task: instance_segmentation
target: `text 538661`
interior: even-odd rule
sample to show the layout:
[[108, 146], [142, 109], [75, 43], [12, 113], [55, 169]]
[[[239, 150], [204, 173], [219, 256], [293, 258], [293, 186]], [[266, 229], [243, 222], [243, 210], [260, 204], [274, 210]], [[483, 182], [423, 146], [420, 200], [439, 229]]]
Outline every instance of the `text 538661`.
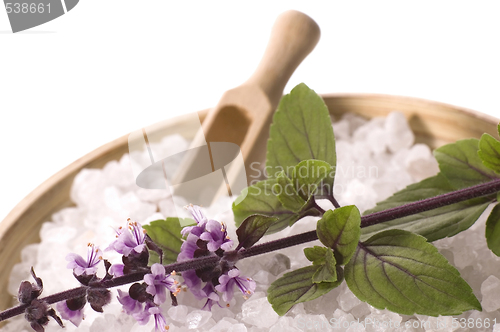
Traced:
[[20, 13], [27, 14], [29, 13], [34, 14], [38, 13], [41, 14], [45, 12], [50, 13], [51, 8], [50, 7], [50, 3], [46, 4], [42, 3], [5, 3], [7, 14], [13, 13], [17, 14]]

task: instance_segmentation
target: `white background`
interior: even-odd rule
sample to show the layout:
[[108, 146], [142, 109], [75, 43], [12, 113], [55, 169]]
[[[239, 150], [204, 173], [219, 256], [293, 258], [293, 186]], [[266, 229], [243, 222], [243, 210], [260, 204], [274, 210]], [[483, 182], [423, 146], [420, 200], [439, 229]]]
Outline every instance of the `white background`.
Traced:
[[0, 221], [26, 195], [53, 174], [80, 157], [105, 143], [139, 128], [180, 114], [197, 111], [215, 105], [223, 92], [242, 83], [250, 76], [261, 57], [276, 15], [288, 9], [298, 9], [316, 20], [323, 32], [319, 44], [293, 75], [284, 92], [302, 81], [320, 93], [339, 92], [365, 92], [412, 96], [445, 102], [500, 117], [500, 5], [495, 1], [315, 1], [304, 2], [288, 1], [252, 1], [82, 0], [73, 10], [58, 19], [22, 33], [12, 34], [6, 12], [0, 8]]

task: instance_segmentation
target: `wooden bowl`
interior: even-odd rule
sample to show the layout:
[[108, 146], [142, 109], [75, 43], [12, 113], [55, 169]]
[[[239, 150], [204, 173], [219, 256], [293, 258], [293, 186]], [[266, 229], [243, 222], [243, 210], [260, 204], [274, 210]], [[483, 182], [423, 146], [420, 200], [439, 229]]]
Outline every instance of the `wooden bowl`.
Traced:
[[[99, 148], [74, 162], [51, 177], [32, 192], [18, 204], [0, 224], [0, 311], [15, 305], [15, 300], [7, 291], [9, 276], [12, 267], [19, 261], [22, 248], [31, 243], [39, 242], [39, 231], [43, 222], [50, 220], [52, 214], [66, 207], [74, 205], [70, 199], [70, 189], [73, 181], [78, 172], [84, 168], [102, 168], [108, 161], [120, 159], [122, 155], [128, 152], [128, 136], [123, 136]], [[416, 141], [425, 143], [434, 148], [460, 139], [474, 137], [478, 138], [485, 132], [497, 136], [497, 119], [474, 111], [441, 103], [406, 97], [371, 94], [329, 94], [322, 96], [332, 115], [336, 118], [347, 112], [358, 114], [369, 118], [377, 116], [386, 116], [389, 112], [397, 110], [405, 114], [416, 136]], [[195, 133], [181, 130], [186, 127], [182, 117], [180, 117], [168, 122], [168, 127], [164, 127], [160, 124], [156, 129], [176, 128], [176, 132], [182, 132], [188, 138], [193, 138]], [[206, 115], [207, 109], [200, 114]]]

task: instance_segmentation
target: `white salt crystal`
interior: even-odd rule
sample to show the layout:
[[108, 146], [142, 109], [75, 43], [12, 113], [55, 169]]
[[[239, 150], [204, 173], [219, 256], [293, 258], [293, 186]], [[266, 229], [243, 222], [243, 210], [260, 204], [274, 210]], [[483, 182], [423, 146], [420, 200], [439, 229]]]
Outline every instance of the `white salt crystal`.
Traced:
[[282, 318], [281, 316], [277, 323], [272, 326], [269, 330], [269, 332], [282, 332], [280, 331], [300, 332], [301, 330], [296, 327], [294, 323], [294, 319], [292, 317], [284, 316]]
[[343, 311], [348, 312], [353, 308], [361, 303], [362, 303], [344, 284], [343, 286], [341, 286], [345, 289], [341, 292], [337, 299], [338, 302], [340, 307]]
[[82, 221], [85, 216], [85, 212], [83, 209], [76, 207], [68, 207], [70, 208], [65, 208], [53, 214], [51, 218], [52, 218], [53, 223], [60, 224], [64, 224], [70, 226], [77, 226], [81, 225]]
[[147, 324], [144, 325], [134, 324], [131, 329], [130, 332], [145, 332], [145, 331], [149, 332], [154, 332], [155, 325], [154, 320], [155, 319], [150, 319]]
[[73, 201], [74, 202], [81, 207], [86, 207], [91, 202], [94, 195], [99, 192], [102, 187], [100, 184], [103, 180], [101, 171], [97, 169], [84, 169], [78, 173], [75, 178], [70, 192], [70, 196]]
[[18, 317], [8, 321], [7, 322], [6, 326], [0, 328], [0, 331], [5, 332], [33, 332], [33, 329], [32, 329], [24, 318], [25, 317]]
[[[66, 262], [65, 257], [69, 254], [68, 249], [64, 244], [64, 246], [58, 243], [50, 242], [44, 242], [40, 244], [37, 257], [37, 262], [36, 266], [49, 270], [54, 268], [63, 266], [64, 268], [67, 264], [67, 260]], [[81, 252], [81, 256], [85, 257], [87, 252], [85, 249], [85, 253]], [[37, 272], [37, 270], [34, 271]]]
[[166, 198], [170, 196], [170, 192], [168, 190], [164, 189], [151, 189], [139, 188], [137, 191], [137, 195], [139, 199], [145, 202], [153, 203], [157, 203], [161, 200]]
[[359, 166], [363, 161], [365, 161], [365, 163], [370, 161], [373, 160], [372, 156], [365, 141], [354, 140], [352, 144], [351, 145], [350, 154], [351, 152], [352, 158], [353, 166], [356, 166], [356, 162]]
[[365, 316], [366, 328], [365, 326], [366, 332], [381, 332], [385, 331], [390, 332], [394, 331], [400, 324], [402, 320], [401, 316], [395, 313], [393, 313], [387, 310], [376, 310], [366, 317]]
[[247, 332], [247, 328], [244, 324], [240, 323], [239, 323], [231, 326], [228, 330], [228, 332]]
[[158, 206], [159, 210], [163, 215], [172, 217], [177, 217], [177, 213], [178, 213], [174, 204], [174, 202], [171, 197], [170, 197], [163, 199], [158, 202]]
[[354, 162], [354, 158], [352, 148], [353, 145], [347, 141], [336, 141], [336, 155], [338, 164], [337, 166], [337, 170], [336, 179], [338, 175], [339, 176], [346, 176], [342, 173], [346, 173], [344, 172], [339, 172], [339, 170], [338, 169], [340, 165], [348, 165], [353, 163]]
[[270, 273], [275, 276], [279, 275], [280, 274], [289, 269], [290, 269], [290, 258], [287, 256], [281, 253], [277, 253], [275, 254], [267, 255], [264, 261], [261, 261], [261, 264], [263, 264], [263, 268]]
[[347, 113], [342, 116], [342, 120], [348, 122], [349, 124], [349, 133], [351, 137], [355, 131], [360, 127], [364, 125], [368, 122], [368, 120], [358, 115], [351, 113]]
[[[303, 304], [304, 308], [307, 313], [323, 314], [329, 316], [334, 310], [338, 308], [338, 304], [336, 300], [340, 293], [341, 289], [337, 287], [323, 296], [311, 301], [305, 302]], [[303, 265], [302, 266], [310, 264], [310, 262]]]
[[21, 281], [28, 280], [26, 281], [35, 282], [32, 278], [30, 273], [30, 269], [33, 264], [22, 262], [14, 265], [9, 275], [8, 288], [9, 293], [13, 295], [12, 299], [14, 300], [17, 296], [19, 288]]
[[354, 323], [356, 324], [352, 324], [346, 331], [347, 332], [365, 332], [365, 326], [362, 324]]
[[186, 316], [186, 326], [190, 329], [196, 329], [201, 327], [208, 322], [212, 315], [212, 313], [208, 311], [202, 310], [194, 310]]
[[40, 237], [42, 241], [58, 243], [65, 243], [69, 242], [78, 234], [78, 230], [75, 227], [58, 225], [54, 223], [48, 222], [44, 222], [40, 230]]
[[235, 317], [235, 315], [231, 310], [226, 307], [220, 307], [215, 305], [215, 306], [212, 307], [212, 317], [217, 321], [219, 321], [224, 318], [231, 319]]
[[254, 300], [252, 296], [249, 300], [245, 301], [241, 309], [242, 319], [245, 323], [259, 327], [268, 328], [275, 324], [279, 317], [277, 313], [273, 310], [266, 297], [255, 299]]
[[204, 324], [202, 329], [205, 331], [210, 329], [216, 325], [216, 321], [215, 321], [212, 316], [211, 319], [210, 317], [206, 324]]
[[353, 134], [353, 142], [365, 141], [368, 134], [372, 131], [376, 129], [383, 128], [384, 126], [385, 119], [381, 117], [375, 117], [356, 129]]
[[438, 163], [433, 157], [430, 149], [427, 145], [423, 144], [416, 144], [412, 147], [411, 147], [405, 159], [404, 163], [410, 175], [413, 177], [414, 181], [420, 181], [426, 178], [436, 175], [439, 171]]
[[152, 215], [142, 220], [141, 221], [141, 225], [145, 225], [149, 224], [153, 221], [159, 220], [163, 220], [167, 217], [160, 213], [153, 213]]
[[339, 120], [341, 121], [335, 122], [332, 125], [333, 129], [336, 140], [346, 140], [350, 138], [350, 126], [348, 121], [344, 120]]
[[21, 250], [21, 261], [26, 264], [30, 264], [28, 265], [33, 266], [36, 264], [36, 258], [38, 254], [39, 243], [33, 243], [35, 244], [30, 244], [25, 247]]
[[340, 332], [346, 332], [347, 330], [352, 324], [355, 320], [352, 314], [349, 313], [349, 314], [345, 312], [340, 309], [336, 309], [333, 314], [333, 318], [330, 321], [332, 327], [335, 331]]
[[293, 325], [297, 328], [302, 331], [324, 331], [330, 329], [330, 323], [324, 315], [297, 315], [294, 319]]
[[462, 269], [469, 265], [470, 265], [476, 260], [477, 256], [477, 252], [468, 247], [464, 246], [454, 250], [454, 263], [456, 268]]
[[395, 152], [401, 149], [408, 148], [413, 144], [414, 140], [414, 135], [409, 126], [404, 115], [399, 112], [391, 112], [387, 117], [385, 121], [385, 129], [388, 134], [388, 138], [387, 143], [388, 147], [391, 152]]
[[262, 270], [261, 270], [252, 276], [252, 279], [257, 283], [258, 283], [262, 285], [270, 285], [275, 279], [269, 272]]
[[361, 317], [365, 316], [371, 312], [370, 308], [372, 308], [369, 305], [363, 302], [353, 308], [350, 312], [355, 318], [361, 318]]
[[337, 200], [341, 206], [346, 205], [355, 204], [361, 212], [367, 209], [374, 207], [376, 203], [376, 199], [377, 195], [375, 191], [372, 187], [367, 185], [358, 179], [354, 177], [348, 184], [346, 189], [340, 196]]
[[439, 251], [448, 261], [449, 262], [454, 262], [454, 256], [453, 251], [446, 249], [440, 249]]
[[176, 321], [181, 322], [185, 322], [187, 314], [188, 314], [188, 310], [187, 306], [183, 305], [179, 305], [177, 306], [173, 306], [169, 308], [167, 312], [169, 317]]
[[239, 321], [233, 318], [229, 317], [223, 317], [222, 320], [225, 321], [226, 321], [232, 324], [238, 324], [239, 322]]
[[126, 219], [129, 217], [134, 220], [142, 220], [156, 212], [157, 208], [154, 204], [149, 203], [141, 202], [138, 198], [134, 193], [128, 193], [120, 197], [120, 209], [116, 212], [120, 211], [119, 215]]
[[366, 143], [370, 151], [377, 155], [381, 154], [386, 151], [387, 144], [387, 140], [388, 138], [385, 130], [381, 128], [375, 128], [367, 134], [366, 139]]
[[484, 310], [488, 312], [494, 311], [500, 308], [500, 281], [497, 277], [493, 276], [489, 276], [482, 284], [481, 286], [482, 300], [481, 304]]
[[290, 309], [289, 313], [291, 316], [295, 316], [299, 314], [305, 314], [306, 312], [304, 307], [304, 303], [299, 303], [295, 305]]
[[[135, 185], [135, 181], [130, 163], [127, 157], [126, 159], [122, 159], [122, 163], [115, 161], [108, 162], [104, 167], [102, 171], [102, 176], [106, 185], [113, 182], [113, 185], [118, 187], [121, 189], [128, 190], [132, 189], [131, 187]], [[128, 167], [123, 168], [123, 164], [128, 164]]]
[[209, 330], [207, 331], [212, 332], [227, 332], [233, 325], [233, 324], [229, 322], [224, 320], [221, 320]]
[[[95, 319], [90, 328], [90, 332], [95, 332], [116, 331], [115, 322], [114, 316], [107, 314], [99, 316]], [[123, 332], [125, 332], [131, 329], [124, 326], [123, 327], [122, 326]]]
[[253, 326], [247, 329], [248, 332], [269, 332], [269, 329], [257, 327], [255, 326]]
[[377, 194], [376, 201], [378, 202], [384, 200], [389, 197], [392, 196], [393, 193], [397, 191], [396, 185], [392, 179], [380, 179], [377, 183]]

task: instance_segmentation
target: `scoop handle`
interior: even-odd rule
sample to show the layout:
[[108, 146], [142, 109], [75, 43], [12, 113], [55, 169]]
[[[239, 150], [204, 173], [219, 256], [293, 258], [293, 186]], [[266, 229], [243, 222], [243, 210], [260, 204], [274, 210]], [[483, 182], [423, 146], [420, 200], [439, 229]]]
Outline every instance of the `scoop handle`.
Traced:
[[315, 47], [320, 37], [320, 29], [316, 22], [311, 18], [305, 14], [294, 10], [289, 10], [279, 15], [272, 29], [270, 38], [267, 47], [261, 60], [257, 68], [250, 78], [243, 85], [255, 85], [261, 88], [268, 97], [274, 110], [279, 102], [286, 84], [293, 73], [298, 66], [304, 59]]

